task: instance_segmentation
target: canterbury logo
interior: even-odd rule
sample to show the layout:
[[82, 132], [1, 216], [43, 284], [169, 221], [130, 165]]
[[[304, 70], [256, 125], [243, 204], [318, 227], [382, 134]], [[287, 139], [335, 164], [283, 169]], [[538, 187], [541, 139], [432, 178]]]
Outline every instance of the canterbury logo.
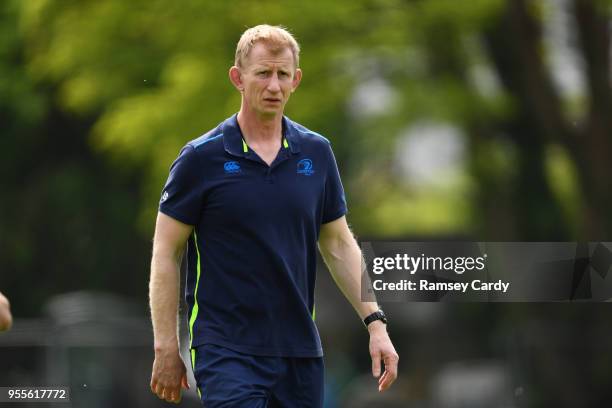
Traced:
[[168, 199], [169, 195], [167, 191], [164, 191], [161, 198], [160, 203], [162, 203], [166, 201]]
[[224, 163], [224, 170], [226, 174], [231, 173], [238, 173], [242, 170], [238, 162], [234, 161], [229, 161]]

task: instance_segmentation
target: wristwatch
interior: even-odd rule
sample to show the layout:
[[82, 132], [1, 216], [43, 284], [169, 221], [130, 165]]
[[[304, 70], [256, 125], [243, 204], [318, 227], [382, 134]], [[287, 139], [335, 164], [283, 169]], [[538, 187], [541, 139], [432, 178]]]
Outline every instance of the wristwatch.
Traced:
[[379, 320], [383, 322], [385, 324], [387, 324], [387, 318], [385, 314], [382, 309], [379, 309], [379, 310], [373, 313], [366, 317], [363, 321], [366, 326], [366, 327], [371, 323], [374, 321]]

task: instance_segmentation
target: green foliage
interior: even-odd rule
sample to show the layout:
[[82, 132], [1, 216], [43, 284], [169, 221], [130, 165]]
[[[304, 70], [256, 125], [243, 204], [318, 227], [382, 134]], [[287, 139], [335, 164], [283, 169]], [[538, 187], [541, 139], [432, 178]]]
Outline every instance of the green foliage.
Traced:
[[[99, 277], [102, 265], [118, 264], [103, 259], [112, 246], [98, 244], [102, 238], [124, 236], [126, 249], [132, 240], [140, 250], [138, 268], [146, 270], [146, 249], [152, 232], [159, 194], [171, 164], [181, 147], [239, 109], [240, 99], [227, 78], [238, 38], [246, 27], [262, 23], [286, 25], [302, 45], [301, 64], [305, 78], [287, 108], [288, 116], [331, 138], [349, 198], [350, 220], [357, 234], [385, 237], [394, 236], [458, 234], [480, 236], [501, 217], [512, 218], [523, 201], [519, 186], [528, 178], [518, 169], [526, 150], [517, 144], [518, 133], [509, 126], [526, 107], [503, 83], [498, 67], [492, 63], [488, 35], [496, 31], [509, 2], [482, 0], [458, 3], [452, 0], [411, 1], [384, 0], [284, 2], [148, 1], [10, 1], [0, 5], [0, 114], [4, 121], [1, 142], [4, 173], [20, 175], [7, 181], [9, 196], [0, 205], [7, 217], [1, 221], [3, 256], [14, 268], [25, 271], [42, 265], [34, 261], [43, 243], [37, 237], [37, 225], [44, 225], [49, 234], [83, 236], [81, 242], [54, 247], [63, 264]], [[414, 122], [426, 120], [454, 125], [465, 140], [467, 161], [447, 188], [409, 185], [397, 171], [397, 140]], [[546, 182], [563, 210], [563, 221], [574, 231], [580, 230], [579, 179], [571, 169], [574, 156], [546, 152]], [[586, 113], [587, 97], [573, 95], [567, 102], [573, 122]], [[375, 82], [389, 100], [375, 98], [366, 86]], [[506, 239], [519, 239], [529, 232], [508, 228]], [[537, 20], [547, 15], [538, 3], [530, 9]], [[528, 217], [538, 213], [550, 203], [543, 201]], [[78, 263], [66, 260], [81, 252]], [[44, 218], [51, 211], [54, 219]]]
[[576, 236], [580, 235], [579, 214], [583, 207], [581, 199], [580, 186], [577, 176], [577, 170], [575, 165], [565, 149], [558, 145], [550, 145], [546, 152], [546, 160], [545, 165], [546, 175], [554, 195], [560, 203], [566, 220], [568, 220], [568, 225], [572, 231], [572, 235]]
[[[139, 222], [143, 231], [150, 234], [158, 195], [169, 165], [185, 142], [198, 136], [238, 109], [238, 95], [227, 80], [227, 69], [231, 65], [236, 41], [245, 27], [261, 23], [282, 24], [292, 29], [302, 46], [303, 83], [288, 107], [289, 116], [331, 137], [349, 189], [355, 188], [352, 182], [371, 169], [371, 163], [386, 157], [394, 150], [396, 136], [413, 121], [425, 118], [453, 123], [469, 132], [471, 124], [502, 120], [511, 114], [511, 101], [498, 89], [483, 96], [471, 74], [473, 69], [487, 66], [488, 62], [478, 35], [492, 27], [503, 5], [503, 1], [473, 1], [458, 7], [455, 1], [446, 0], [409, 2], [394, 0], [364, 2], [292, 2], [281, 4], [271, 1], [230, 3], [190, 1], [173, 4], [161, 1], [127, 2], [116, 1], [60, 3], [46, 1], [26, 2], [20, 4], [20, 28], [26, 37], [27, 72], [36, 82], [53, 84], [55, 101], [60, 109], [79, 116], [96, 118], [88, 136], [93, 149], [105, 154], [118, 171], [145, 171], [142, 181]], [[392, 90], [394, 103], [381, 114], [354, 116], [350, 109], [350, 101], [359, 85], [373, 79], [385, 81]], [[397, 230], [397, 223], [378, 223], [380, 236]], [[431, 232], [444, 230], [442, 218], [432, 215]], [[369, 200], [350, 204], [389, 207], [381, 200], [377, 202]], [[352, 220], [358, 229], [368, 221]], [[406, 224], [403, 233], [417, 232]], [[439, 193], [432, 191], [432, 200]]]

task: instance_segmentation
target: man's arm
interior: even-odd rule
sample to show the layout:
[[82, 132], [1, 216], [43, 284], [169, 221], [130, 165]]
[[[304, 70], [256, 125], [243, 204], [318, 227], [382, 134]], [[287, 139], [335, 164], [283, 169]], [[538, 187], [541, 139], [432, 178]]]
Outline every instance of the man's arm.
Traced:
[[180, 282], [180, 265], [186, 242], [193, 228], [159, 212], [157, 219], [153, 245], [149, 291], [151, 313], [154, 335], [155, 360], [153, 365], [150, 389], [160, 398], [170, 402], [181, 402], [181, 386], [188, 388], [185, 364], [180, 357], [178, 331], [178, 313]]
[[10, 310], [10, 304], [7, 298], [0, 292], [0, 331], [4, 331], [10, 329], [12, 325], [12, 316]]
[[[342, 292], [362, 319], [379, 309], [377, 302], [361, 302], [361, 291], [362, 254], [343, 216], [336, 220], [322, 225], [319, 240], [319, 248], [324, 260], [330, 271], [334, 280]], [[384, 391], [397, 379], [397, 367], [399, 358], [388, 335], [385, 324], [378, 320], [371, 323], [367, 326], [370, 336], [370, 354], [372, 358], [372, 372], [375, 377], [379, 377], [379, 391]], [[386, 369], [381, 377], [381, 358]]]

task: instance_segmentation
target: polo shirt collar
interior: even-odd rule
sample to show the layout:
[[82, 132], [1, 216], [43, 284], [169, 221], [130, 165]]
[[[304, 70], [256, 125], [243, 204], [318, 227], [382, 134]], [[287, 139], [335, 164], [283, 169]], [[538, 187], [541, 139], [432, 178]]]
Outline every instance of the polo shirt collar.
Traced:
[[289, 145], [290, 150], [293, 154], [300, 152], [300, 148], [298, 132], [294, 124], [290, 119], [283, 115], [283, 134]]
[[[237, 121], [237, 114], [234, 114], [223, 123], [222, 128], [224, 147], [227, 152], [235, 156], [244, 157], [247, 152], [245, 152], [246, 146], [241, 130]], [[300, 149], [298, 137], [298, 132], [292, 121], [285, 116], [282, 117], [283, 135], [289, 146], [290, 151], [294, 154], [300, 152]]]

